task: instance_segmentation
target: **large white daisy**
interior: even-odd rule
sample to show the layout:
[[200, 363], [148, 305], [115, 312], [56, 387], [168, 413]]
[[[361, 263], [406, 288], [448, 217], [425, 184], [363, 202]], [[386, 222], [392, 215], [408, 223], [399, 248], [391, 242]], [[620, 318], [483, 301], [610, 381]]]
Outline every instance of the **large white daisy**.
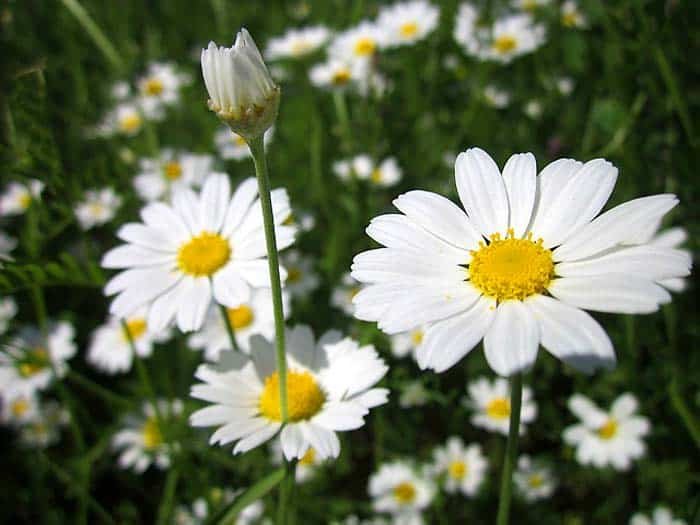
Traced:
[[486, 358], [493, 371], [507, 376], [532, 366], [540, 344], [555, 356], [579, 370], [590, 372], [599, 367], [612, 367], [616, 361], [612, 343], [603, 329], [585, 310], [634, 314], [654, 312], [671, 297], [656, 281], [688, 275], [691, 263], [687, 252], [647, 243], [663, 215], [677, 204], [677, 198], [669, 193], [631, 200], [597, 216], [611, 195], [617, 176], [617, 168], [601, 158], [584, 163], [564, 158], [547, 165], [538, 176], [533, 154], [513, 154], [501, 172], [488, 154], [476, 147], [458, 155], [455, 168], [457, 189], [466, 213], [447, 198], [425, 191], [410, 191], [393, 201], [402, 214], [386, 214], [373, 219], [366, 232], [384, 247], [356, 255], [352, 267], [352, 277], [367, 285], [353, 298], [356, 318], [374, 322], [389, 335], [429, 325], [418, 358], [419, 366], [442, 372], [455, 364], [483, 339]]
[[[212, 300], [229, 308], [235, 308], [250, 300], [252, 287], [270, 287], [262, 213], [255, 179], [251, 178], [243, 182], [231, 196], [228, 177], [222, 174], [212, 174], [206, 179], [200, 195], [185, 187], [174, 193], [171, 205], [155, 201], [141, 210], [142, 223], [129, 223], [119, 229], [117, 236], [128, 243], [107, 252], [102, 261], [103, 267], [126, 269], [110, 280], [105, 287], [106, 295], [117, 295], [109, 308], [112, 314], [122, 318], [129, 317], [137, 308], [148, 304], [148, 325], [156, 332], [162, 330], [175, 317], [179, 328], [185, 332], [200, 329]], [[295, 227], [281, 225], [290, 214], [289, 200], [285, 189], [275, 189], [271, 194], [278, 246], [282, 250], [294, 241]], [[281, 268], [282, 278], [286, 278], [286, 272]]]
[[220, 355], [219, 366], [201, 365], [195, 375], [204, 383], [192, 386], [191, 396], [214, 404], [192, 414], [190, 421], [196, 427], [220, 426], [210, 438], [210, 443], [224, 445], [235, 441], [234, 454], [247, 451], [267, 441], [281, 429], [281, 445], [286, 459], [303, 458], [311, 446], [319, 459], [338, 456], [341, 445], [335, 432], [351, 430], [361, 427], [370, 408], [386, 403], [388, 393], [386, 389], [372, 388], [389, 370], [372, 346], [360, 346], [350, 338], [341, 339], [337, 332], [328, 332], [316, 343], [311, 329], [303, 325], [287, 331], [287, 376], [288, 422], [282, 429], [279, 393], [279, 378], [273, 345], [260, 336], [251, 339], [250, 356], [233, 352], [225, 352]]

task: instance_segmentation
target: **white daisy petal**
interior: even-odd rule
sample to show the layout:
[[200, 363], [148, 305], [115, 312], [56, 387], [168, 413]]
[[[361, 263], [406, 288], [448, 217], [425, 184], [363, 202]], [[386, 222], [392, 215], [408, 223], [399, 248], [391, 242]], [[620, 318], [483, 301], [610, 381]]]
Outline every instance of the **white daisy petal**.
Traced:
[[157, 251], [144, 247], [131, 244], [127, 244], [113, 248], [104, 255], [101, 262], [101, 266], [105, 268], [114, 269], [127, 268], [136, 266], [175, 265], [175, 258], [172, 253]]
[[255, 448], [268, 440], [278, 431], [281, 425], [278, 423], [268, 423], [266, 426], [254, 433], [244, 438], [237, 442], [233, 450], [233, 455], [243, 453]]
[[503, 170], [503, 180], [507, 193], [510, 210], [509, 226], [513, 229], [516, 238], [522, 237], [525, 233], [530, 222], [535, 201], [537, 183], [536, 178], [537, 171], [535, 158], [530, 152], [521, 154], [515, 154], [509, 158]]
[[193, 235], [197, 235], [204, 230], [204, 225], [200, 200], [195, 192], [188, 188], [181, 188], [173, 194], [173, 204], [175, 211], [181, 218]]
[[181, 285], [184, 289], [181, 296], [182, 301], [176, 315], [176, 319], [178, 327], [182, 332], [187, 332], [199, 329], [203, 323], [207, 310], [211, 301], [212, 291], [209, 279], [204, 277], [196, 278], [186, 277], [183, 281]]
[[238, 272], [232, 267], [222, 269], [213, 276], [213, 292], [215, 300], [220, 304], [230, 308], [235, 308], [249, 301], [250, 297], [251, 287]]
[[500, 375], [507, 376], [526, 370], [533, 364], [536, 356], [540, 339], [539, 326], [535, 317], [529, 309], [519, 301], [506, 301], [498, 305], [494, 318], [484, 338], [484, 347], [486, 359], [493, 370]]
[[308, 449], [308, 443], [304, 438], [303, 432], [301, 430], [298, 425], [292, 424], [285, 426], [282, 431], [280, 437], [282, 449], [285, 457], [290, 461], [298, 458], [302, 458]]
[[200, 199], [202, 215], [202, 224], [204, 229], [211, 232], [218, 232], [221, 228], [226, 212], [226, 208], [229, 203], [230, 197], [230, 184], [227, 174], [212, 174], [207, 178], [205, 183], [202, 188]]
[[573, 176], [584, 164], [572, 159], [559, 159], [547, 165], [540, 173], [537, 178], [537, 194], [531, 223], [529, 230], [533, 231], [535, 238], [542, 237], [539, 233], [546, 218], [550, 208], [556, 200], [563, 189]]
[[258, 194], [257, 182], [255, 178], [248, 178], [238, 186], [228, 207], [223, 226], [222, 233], [223, 237], [228, 237], [241, 223], [252, 205]]

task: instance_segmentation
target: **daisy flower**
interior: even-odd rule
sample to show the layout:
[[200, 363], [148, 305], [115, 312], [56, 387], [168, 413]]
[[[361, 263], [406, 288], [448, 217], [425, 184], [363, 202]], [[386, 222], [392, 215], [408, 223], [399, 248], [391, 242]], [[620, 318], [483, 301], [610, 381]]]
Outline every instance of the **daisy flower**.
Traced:
[[360, 154], [348, 159], [340, 160], [333, 163], [332, 169], [335, 175], [341, 180], [346, 181], [353, 177], [360, 179], [366, 179], [370, 178], [374, 168], [374, 164], [370, 156], [366, 154]]
[[[216, 132], [214, 138], [215, 146], [220, 157], [226, 160], [240, 160], [250, 158], [250, 150], [244, 138], [233, 131], [223, 124]], [[270, 127], [264, 134], [264, 141], [266, 148], [272, 139], [274, 132], [274, 127]]]
[[17, 306], [15, 300], [10, 296], [0, 299], [0, 335], [4, 334], [8, 330], [10, 322], [15, 316], [17, 313]]
[[284, 58], [292, 58], [297, 59], [313, 53], [326, 43], [330, 37], [330, 32], [325, 26], [313, 26], [299, 29], [289, 29], [283, 36], [270, 39], [265, 54], [266, 58], [272, 60]]
[[[471, 421], [475, 426], [480, 427], [492, 432], [497, 432], [508, 436], [509, 428], [509, 420], [511, 412], [510, 397], [510, 389], [508, 381], [502, 378], [495, 378], [492, 383], [484, 376], [468, 384], [468, 392], [469, 396], [463, 403], [474, 411]], [[520, 434], [525, 434], [525, 425], [533, 421], [537, 414], [537, 408], [530, 388], [524, 386], [522, 396]]]
[[338, 457], [340, 445], [336, 432], [356, 429], [364, 425], [364, 419], [370, 408], [386, 403], [389, 390], [371, 387], [385, 375], [388, 369], [372, 346], [361, 346], [350, 338], [341, 339], [337, 332], [327, 332], [316, 344], [311, 329], [303, 325], [287, 331], [287, 363], [288, 423], [282, 428], [279, 395], [279, 378], [273, 345], [260, 336], [251, 340], [250, 356], [231, 352], [221, 353], [219, 368], [202, 364], [194, 375], [203, 382], [192, 387], [191, 396], [213, 404], [192, 414], [190, 421], [194, 427], [220, 426], [212, 436], [209, 443], [225, 445], [236, 440], [233, 454], [245, 452], [262, 444], [282, 429], [280, 436], [283, 453], [287, 459], [302, 458], [311, 447], [320, 459]]
[[46, 448], [58, 441], [60, 437], [60, 429], [68, 424], [70, 420], [70, 413], [55, 401], [48, 401], [39, 406], [39, 410], [34, 418], [30, 421], [22, 426], [20, 432], [20, 439], [23, 444], [32, 448]]
[[[681, 245], [686, 242], [688, 236], [687, 231], [683, 228], [676, 227], [655, 233], [653, 237], [649, 240], [649, 245], [664, 249], [672, 249], [677, 253], [683, 254], [690, 259], [692, 255], [690, 251], [681, 248]], [[661, 279], [656, 282], [671, 292], [681, 292], [685, 290], [687, 286], [687, 280], [682, 278], [672, 278], [668, 279]]]
[[399, 398], [399, 406], [403, 408], [422, 406], [428, 402], [429, 397], [429, 393], [425, 388], [423, 384], [420, 380], [415, 380], [405, 384], [401, 389], [401, 394]]
[[589, 399], [576, 393], [569, 401], [569, 408], [582, 422], [566, 428], [563, 434], [564, 441], [568, 444], [576, 447], [576, 460], [583, 465], [592, 465], [598, 468], [610, 466], [617, 470], [627, 470], [633, 461], [644, 456], [646, 447], [642, 439], [650, 432], [650, 425], [647, 418], [637, 415], [638, 403], [633, 395], [626, 393], [616, 399], [608, 412], [600, 409]]
[[530, 119], [536, 120], [540, 118], [543, 112], [543, 108], [541, 102], [537, 100], [529, 100], [523, 107], [523, 111]]
[[86, 356], [86, 360], [97, 369], [106, 373], [111, 374], [131, 371], [134, 356], [129, 339], [129, 335], [139, 357], [149, 357], [153, 350], [153, 344], [166, 341], [170, 336], [169, 331], [165, 330], [155, 333], [150, 330], [145, 317], [147, 312], [145, 308], [141, 308], [133, 315], [125, 320], [127, 329], [125, 330], [121, 320], [115, 317], [110, 318], [107, 323], [99, 327], [93, 332]]
[[179, 92], [182, 86], [191, 82], [191, 77], [185, 74], [179, 73], [174, 64], [168, 63], [154, 62], [149, 65], [146, 74], [141, 77], [137, 80], [137, 84], [140, 96], [139, 101], [144, 113], [151, 118], [161, 119], [163, 115], [163, 107], [173, 105], [177, 103], [179, 99]]
[[21, 391], [7, 391], [3, 392], [0, 406], [0, 420], [3, 424], [20, 425], [34, 421], [38, 418], [39, 412], [39, 406], [37, 398], [34, 392], [25, 392]]
[[314, 65], [309, 71], [309, 77], [311, 84], [317, 87], [325, 89], [342, 89], [354, 85], [358, 85], [366, 81], [370, 74], [370, 69], [366, 63], [356, 61], [354, 62], [344, 58], [335, 57], [331, 56], [324, 62]]
[[102, 121], [97, 127], [97, 136], [108, 137], [116, 134], [120, 134], [128, 136], [135, 136], [140, 132], [144, 124], [144, 118], [138, 105], [130, 101], [126, 101], [120, 103], [106, 115]]
[[[269, 340], [273, 340], [275, 333], [274, 317], [272, 295], [269, 288], [253, 289], [249, 300], [234, 308], [226, 308], [228, 320], [233, 328], [237, 344], [242, 351], [248, 352], [250, 345], [250, 338], [254, 335], [261, 335]], [[210, 361], [216, 361], [222, 351], [231, 350], [231, 345], [226, 324], [219, 307], [212, 304], [201, 329], [190, 336], [188, 342], [192, 348], [204, 350], [205, 358]], [[285, 318], [289, 316], [290, 311], [288, 294], [283, 290], [282, 299]]]
[[384, 47], [394, 47], [414, 44], [428, 36], [437, 26], [440, 13], [439, 9], [425, 0], [412, 0], [404, 2], [399, 2], [380, 9], [377, 24], [386, 33]]
[[[316, 473], [319, 467], [325, 463], [325, 460], [319, 457], [312, 446], [306, 452], [303, 457], [298, 460], [295, 472], [295, 479], [297, 483], [302, 483], [311, 479]], [[281, 465], [284, 461], [282, 449], [280, 441], [276, 440], [271, 443], [272, 459], [274, 464]]]
[[450, 437], [444, 447], [437, 448], [434, 452], [434, 462], [431, 469], [435, 476], [445, 475], [444, 488], [447, 493], [453, 494], [459, 491], [463, 494], [469, 496], [474, 496], [483, 484], [488, 467], [488, 463], [478, 444], [472, 444], [466, 447], [460, 437]]
[[17, 392], [30, 393], [48, 388], [54, 378], [62, 378], [68, 370], [67, 360], [74, 356], [77, 349], [74, 341], [75, 331], [70, 323], [62, 321], [50, 325], [46, 341], [38, 329], [26, 327], [22, 329], [14, 339], [10, 342], [6, 351], [0, 354], [0, 383], [3, 392]]
[[[182, 402], [178, 399], [170, 401], [159, 398], [157, 414], [152, 403], [143, 403], [141, 412], [128, 415], [125, 419], [124, 428], [116, 433], [112, 439], [111, 445], [114, 450], [119, 453], [118, 464], [120, 468], [133, 470], [137, 474], [143, 473], [153, 464], [162, 471], [170, 466], [172, 453], [176, 450], [177, 446], [166, 441], [162, 430], [178, 419], [182, 412], [183, 408]], [[163, 420], [159, 421], [159, 415]]]
[[[181, 331], [186, 332], [200, 329], [212, 300], [231, 309], [250, 301], [252, 287], [270, 287], [261, 207], [257, 194], [257, 184], [254, 178], [245, 179], [231, 197], [228, 176], [221, 174], [212, 174], [206, 180], [200, 194], [184, 187], [174, 193], [172, 205], [154, 201], [141, 210], [142, 223], [129, 223], [119, 229], [116, 235], [127, 243], [110, 250], [102, 259], [103, 267], [125, 269], [110, 280], [105, 287], [105, 295], [117, 295], [109, 308], [112, 314], [121, 318], [128, 317], [141, 306], [148, 305], [147, 324], [157, 333], [175, 319]], [[295, 228], [281, 225], [290, 213], [289, 200], [285, 189], [275, 189], [271, 194], [278, 246], [282, 250], [294, 241]]]
[[550, 468], [544, 466], [533, 460], [528, 455], [523, 455], [518, 460], [517, 470], [513, 474], [513, 480], [519, 492], [526, 501], [531, 502], [548, 498], [553, 492], [556, 486], [556, 482], [553, 476]]
[[385, 45], [386, 39], [386, 35], [382, 28], [373, 22], [365, 20], [361, 22], [356, 26], [336, 35], [329, 46], [329, 56], [343, 60], [349, 63], [362, 62], [367, 63], [373, 58], [378, 50]]
[[33, 179], [27, 184], [13, 182], [8, 185], [4, 193], [0, 195], [0, 216], [7, 216], [24, 214], [34, 201], [39, 199], [44, 188], [44, 184], [40, 180]]
[[550, 4], [552, 0], [514, 0], [513, 5], [517, 8], [528, 11], [533, 11], [539, 8]]
[[372, 505], [375, 512], [392, 514], [393, 523], [412, 524], [418, 525], [423, 523], [421, 512], [430, 505], [435, 494], [435, 487], [428, 477], [418, 473], [408, 463], [401, 461], [383, 464], [376, 473], [372, 474], [369, 480], [369, 494], [373, 499]]
[[581, 29], [586, 28], [588, 24], [587, 19], [580, 9], [577, 2], [572, 0], [567, 0], [562, 4], [561, 11], [561, 22], [563, 26], [570, 28], [577, 28]]
[[455, 20], [455, 26], [453, 32], [453, 38], [464, 50], [468, 55], [477, 55], [481, 46], [481, 42], [488, 38], [488, 29], [482, 27], [478, 24], [479, 18], [479, 13], [475, 7], [468, 3], [462, 3], [459, 7]]
[[142, 159], [139, 164], [139, 172], [133, 179], [134, 188], [141, 199], [151, 201], [171, 198], [174, 192], [180, 189], [187, 188], [199, 187], [212, 170], [213, 158], [209, 155], [203, 155], [184, 152], [176, 152], [170, 149], [163, 149], [158, 157]]
[[320, 280], [314, 269], [314, 264], [312, 256], [307, 256], [296, 250], [288, 250], [282, 258], [283, 263], [287, 271], [287, 279], [285, 285], [285, 290], [292, 298], [305, 298], [318, 288]]
[[395, 158], [389, 157], [382, 161], [379, 165], [374, 166], [367, 179], [374, 185], [382, 187], [388, 187], [396, 184], [402, 179], [402, 172]]
[[75, 214], [82, 229], [87, 230], [105, 224], [113, 219], [122, 201], [121, 197], [111, 188], [104, 188], [100, 190], [88, 190], [83, 201], [77, 204], [74, 210]]
[[556, 88], [561, 95], [567, 96], [571, 94], [575, 86], [574, 80], [570, 77], [561, 77], [556, 80], [555, 84]]
[[353, 303], [354, 298], [361, 290], [360, 285], [352, 277], [350, 273], [346, 273], [341, 279], [341, 284], [335, 287], [332, 292], [330, 301], [332, 306], [341, 310], [348, 315], [355, 315], [355, 307]]
[[653, 512], [650, 517], [648, 517], [641, 513], [636, 513], [630, 520], [629, 525], [687, 525], [685, 520], [674, 518], [670, 510], [663, 506], [658, 506]]
[[485, 101], [491, 106], [498, 109], [502, 109], [508, 106], [510, 102], [511, 96], [509, 92], [494, 85], [489, 85], [484, 88], [483, 95]]
[[393, 356], [399, 358], [405, 357], [409, 354], [415, 356], [421, 344], [422, 344], [425, 333], [424, 327], [419, 327], [413, 330], [394, 335], [390, 337], [391, 351]]
[[515, 154], [508, 160], [501, 174], [494, 160], [477, 147], [460, 154], [455, 167], [458, 192], [466, 213], [447, 198], [425, 191], [411, 191], [393, 201], [402, 213], [377, 216], [368, 227], [367, 234], [385, 247], [356, 255], [352, 267], [352, 277], [366, 285], [353, 299], [357, 319], [378, 322], [378, 327], [390, 335], [428, 325], [417, 363], [440, 372], [449, 369], [482, 340], [486, 358], [493, 371], [504, 377], [531, 367], [540, 345], [574, 368], [587, 372], [616, 364], [612, 344], [604, 330], [584, 309], [617, 313], [651, 313], [670, 300], [670, 294], [654, 281], [689, 275], [691, 261], [684, 252], [639, 242], [679, 200], [671, 193], [631, 200], [597, 216], [613, 192], [618, 170], [603, 158], [584, 163], [562, 158], [546, 166], [538, 177], [533, 154]]

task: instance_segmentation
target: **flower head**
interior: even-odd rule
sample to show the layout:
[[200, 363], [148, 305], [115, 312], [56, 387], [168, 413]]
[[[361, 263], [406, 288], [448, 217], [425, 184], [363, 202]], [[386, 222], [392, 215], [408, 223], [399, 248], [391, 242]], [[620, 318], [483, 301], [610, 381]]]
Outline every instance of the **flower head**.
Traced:
[[394, 47], [414, 44], [423, 39], [437, 26], [440, 13], [439, 9], [425, 0], [411, 0], [403, 2], [399, 2], [381, 9], [376, 24], [386, 33], [385, 47]]
[[44, 184], [40, 180], [33, 179], [27, 184], [13, 182], [8, 185], [5, 191], [0, 197], [0, 216], [20, 215], [26, 212], [26, 211], [35, 200], [39, 199], [44, 188]]
[[523, 455], [518, 460], [517, 470], [513, 474], [513, 480], [519, 492], [526, 501], [530, 502], [550, 497], [556, 486], [556, 482], [550, 469], [536, 461], [533, 461], [528, 455]]
[[391, 514], [395, 522], [404, 523], [423, 523], [421, 514], [423, 510], [429, 506], [435, 494], [435, 487], [431, 480], [404, 461], [383, 464], [376, 473], [372, 474], [369, 480], [369, 494], [373, 499], [373, 509], [377, 512], [387, 513]]
[[157, 157], [142, 159], [139, 163], [139, 173], [133, 178], [133, 185], [139, 197], [146, 201], [152, 201], [162, 199], [170, 200], [174, 192], [182, 188], [198, 188], [212, 171], [213, 157], [209, 155], [197, 154], [186, 152], [177, 152], [171, 149], [163, 149]]
[[117, 210], [121, 204], [122, 199], [112, 188], [104, 188], [100, 190], [88, 190], [85, 194], [85, 199], [76, 206], [74, 211], [82, 229], [87, 230], [105, 224], [114, 218]]
[[449, 493], [454, 493], [458, 491], [465, 495], [471, 496], [475, 495], [483, 483], [488, 465], [487, 460], [478, 444], [473, 444], [466, 447], [459, 437], [450, 437], [444, 447], [437, 448], [434, 452], [434, 462], [431, 470], [435, 476], [443, 475], [445, 491]]
[[630, 520], [629, 525], [686, 525], [686, 521], [674, 517], [670, 510], [666, 507], [662, 506], [658, 506], [649, 517], [641, 513], [636, 513]]
[[[468, 391], [469, 395], [464, 404], [474, 411], [471, 421], [475, 426], [483, 428], [489, 431], [496, 432], [508, 435], [509, 429], [509, 420], [511, 411], [509, 382], [502, 378], [497, 378], [490, 382], [486, 377], [482, 377], [468, 384]], [[526, 425], [535, 420], [537, 413], [537, 408], [530, 388], [524, 387], [522, 392], [520, 435], [525, 434]]]
[[320, 282], [319, 278], [315, 271], [313, 259], [311, 256], [307, 256], [296, 250], [289, 250], [284, 254], [283, 259], [284, 265], [287, 270], [287, 280], [285, 284], [285, 290], [289, 293], [291, 297], [301, 298], [305, 298], [319, 286]]
[[283, 58], [301, 58], [313, 53], [326, 43], [330, 36], [330, 32], [325, 26], [314, 26], [298, 29], [289, 29], [283, 36], [270, 39], [265, 54], [266, 57], [271, 60]]

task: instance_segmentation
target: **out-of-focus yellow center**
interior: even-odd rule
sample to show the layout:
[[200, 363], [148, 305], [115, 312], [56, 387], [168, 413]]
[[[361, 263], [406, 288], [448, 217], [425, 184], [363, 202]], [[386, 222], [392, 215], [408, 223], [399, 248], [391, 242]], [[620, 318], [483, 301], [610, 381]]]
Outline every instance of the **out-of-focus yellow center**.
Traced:
[[380, 169], [379, 168], [375, 168], [372, 172], [370, 177], [372, 182], [375, 183], [381, 183], [382, 181], [382, 173]]
[[525, 0], [522, 4], [522, 8], [525, 10], [532, 11], [536, 9], [538, 5], [537, 0]]
[[313, 465], [316, 455], [315, 451], [311, 446], [304, 455], [299, 461], [299, 465], [309, 466]]
[[408, 482], [402, 482], [396, 486], [393, 490], [394, 497], [398, 503], [406, 505], [412, 503], [415, 499], [416, 495], [416, 491], [415, 487], [412, 483]]
[[[325, 403], [326, 397], [313, 376], [308, 372], [287, 371], [287, 395], [288, 421], [293, 422], [307, 420], [319, 412]], [[259, 402], [259, 409], [262, 415], [273, 421], [281, 421], [280, 393], [279, 376], [277, 371], [266, 378], [263, 390]]]
[[506, 54], [513, 51], [517, 48], [517, 40], [513, 36], [507, 35], [503, 35], [496, 38], [493, 43], [493, 49], [500, 54]]
[[27, 209], [30, 205], [32, 201], [32, 197], [30, 193], [26, 192], [27, 193], [22, 193], [18, 198], [19, 206], [23, 209]]
[[215, 233], [204, 231], [197, 236], [192, 238], [181, 246], [178, 251], [177, 261], [178, 267], [183, 273], [194, 276], [211, 276], [229, 261], [231, 254], [231, 249], [227, 240]]
[[288, 269], [287, 274], [287, 278], [286, 282], [290, 284], [293, 284], [299, 282], [301, 278], [302, 274], [301, 270], [297, 267], [293, 267]]
[[310, 42], [303, 40], [297, 40], [292, 43], [291, 47], [291, 51], [292, 55], [297, 56], [303, 55], [309, 52], [312, 47]]
[[355, 44], [354, 51], [356, 55], [363, 56], [368, 56], [374, 53], [376, 49], [376, 42], [372, 39], [368, 37], [362, 37], [357, 40]]
[[227, 308], [227, 316], [232, 326], [237, 330], [245, 328], [251, 325], [254, 319], [254, 314], [251, 308], [246, 305], [242, 305], [235, 308]]
[[144, 424], [141, 431], [144, 447], [145, 449], [150, 450], [155, 449], [163, 443], [163, 437], [155, 417], [149, 417]]
[[414, 346], [419, 346], [423, 341], [424, 335], [422, 330], [415, 330], [411, 335], [411, 340]]
[[400, 35], [405, 38], [410, 38], [416, 35], [418, 31], [419, 27], [416, 22], [406, 22], [400, 26], [399, 31]]
[[28, 351], [18, 366], [18, 371], [22, 377], [30, 377], [44, 370], [49, 364], [47, 349], [39, 347]]
[[528, 479], [528, 485], [532, 488], [539, 488], [543, 485], [544, 481], [543, 477], [539, 474], [532, 474]]
[[495, 398], [488, 403], [486, 407], [486, 412], [489, 417], [493, 419], [505, 419], [509, 417], [511, 412], [510, 403], [508, 399], [504, 398]]
[[466, 463], [458, 460], [459, 461], [454, 461], [449, 465], [448, 470], [449, 475], [451, 478], [459, 480], [464, 478], [468, 470]]
[[351, 73], [349, 69], [345, 68], [341, 68], [334, 71], [331, 78], [331, 83], [337, 86], [346, 84], [350, 81], [351, 77]]
[[247, 144], [245, 140], [242, 136], [239, 135], [234, 133], [233, 136], [233, 140], [235, 145], [238, 146], [246, 146]]
[[164, 85], [162, 81], [157, 78], [154, 77], [147, 79], [144, 85], [144, 94], [151, 96], [157, 96], [161, 94], [164, 89]]
[[349, 290], [349, 299], [352, 300], [361, 290], [361, 288], [359, 287], [354, 287]]
[[173, 161], [166, 163], [163, 168], [164, 175], [167, 179], [172, 181], [177, 180], [182, 177], [182, 167], [180, 163]]
[[89, 204], [88, 208], [92, 216], [98, 217], [102, 215], [104, 212], [105, 208], [102, 204], [98, 202], [94, 202]]
[[605, 440], [609, 440], [613, 438], [617, 434], [618, 428], [618, 422], [611, 418], [603, 425], [596, 431], [599, 437]]
[[27, 399], [23, 398], [20, 398], [13, 401], [11, 405], [11, 411], [13, 415], [18, 418], [26, 414], [29, 409], [30, 405]]
[[145, 334], [147, 328], [147, 324], [145, 319], [141, 318], [135, 318], [127, 320], [123, 335], [124, 339], [128, 340], [130, 336], [133, 341], [135, 341]]
[[562, 24], [566, 27], [571, 28], [577, 26], [578, 20], [578, 16], [576, 12], [567, 12], [562, 15]]
[[123, 117], [119, 123], [120, 127], [124, 132], [129, 133], [134, 133], [140, 129], [142, 122], [141, 117], [137, 114], [133, 113]]
[[511, 229], [506, 239], [502, 240], [499, 234], [492, 234], [490, 244], [479, 243], [480, 249], [471, 252], [472, 258], [468, 270], [471, 283], [487, 296], [495, 298], [500, 302], [513, 299], [523, 300], [529, 296], [543, 292], [547, 287], [554, 276], [554, 265], [551, 251], [543, 247], [541, 238], [536, 242], [531, 241], [531, 234], [525, 239], [515, 239]]

